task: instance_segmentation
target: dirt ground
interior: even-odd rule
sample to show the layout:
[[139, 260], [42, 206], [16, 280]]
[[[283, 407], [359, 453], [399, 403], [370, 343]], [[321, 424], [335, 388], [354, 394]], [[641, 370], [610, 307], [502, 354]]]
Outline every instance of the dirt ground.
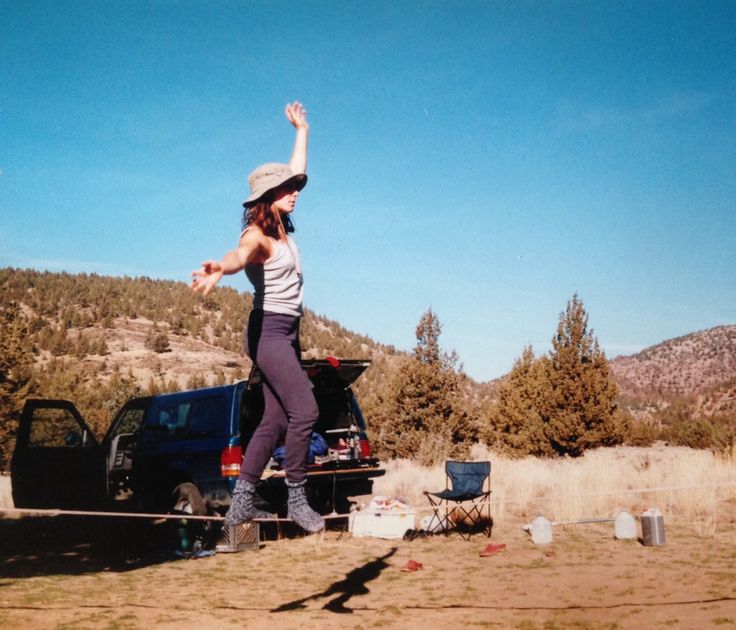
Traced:
[[[623, 628], [736, 626], [736, 533], [704, 539], [668, 526], [666, 545], [654, 547], [613, 539], [613, 525], [593, 524], [556, 527], [552, 544], [536, 546], [519, 527], [494, 527], [492, 541], [508, 545], [505, 550], [489, 557], [478, 556], [489, 540], [477, 534], [468, 542], [456, 535], [400, 540], [356, 538], [338, 528], [317, 536], [274, 539], [263, 542], [258, 549], [195, 559], [174, 559], [156, 546], [150, 524], [58, 517], [0, 519], [0, 627], [33, 629], [170, 628], [303, 628], [486, 627], [509, 628]], [[412, 559], [424, 566], [415, 572], [400, 571]]]

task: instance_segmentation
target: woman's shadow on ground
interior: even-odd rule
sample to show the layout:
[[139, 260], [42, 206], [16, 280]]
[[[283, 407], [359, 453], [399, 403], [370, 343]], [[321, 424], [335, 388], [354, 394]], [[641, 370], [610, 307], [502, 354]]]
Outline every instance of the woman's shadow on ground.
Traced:
[[307, 602], [321, 598], [336, 596], [326, 603], [322, 608], [336, 613], [352, 613], [354, 610], [345, 605], [354, 595], [364, 595], [369, 593], [366, 583], [379, 577], [382, 571], [390, 565], [386, 561], [396, 553], [398, 548], [394, 547], [387, 553], [347, 573], [344, 579], [334, 583], [322, 591], [297, 600], [291, 601], [271, 610], [271, 612], [283, 612], [303, 608]]

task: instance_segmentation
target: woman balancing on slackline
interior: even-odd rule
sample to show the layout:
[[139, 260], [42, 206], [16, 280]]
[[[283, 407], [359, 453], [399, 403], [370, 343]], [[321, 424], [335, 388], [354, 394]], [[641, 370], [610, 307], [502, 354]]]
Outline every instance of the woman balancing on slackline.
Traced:
[[324, 519], [308, 505], [305, 492], [307, 457], [312, 428], [318, 416], [318, 410], [309, 381], [300, 364], [299, 326], [302, 313], [303, 283], [298, 249], [290, 234], [294, 230], [290, 218], [300, 191], [307, 183], [306, 169], [309, 126], [306, 117], [306, 111], [298, 101], [286, 106], [286, 117], [296, 130], [294, 149], [289, 164], [267, 163], [256, 168], [249, 176], [250, 195], [244, 202], [243, 228], [238, 245], [219, 261], [207, 260], [200, 269], [193, 272], [192, 289], [206, 296], [225, 274], [234, 274], [244, 270], [254, 289], [254, 301], [247, 328], [246, 351], [262, 373], [265, 408], [262, 419], [248, 444], [225, 523], [230, 525], [273, 516], [254, 507], [256, 487], [274, 449], [285, 435], [285, 467], [288, 492], [288, 516], [310, 534], [324, 529]]

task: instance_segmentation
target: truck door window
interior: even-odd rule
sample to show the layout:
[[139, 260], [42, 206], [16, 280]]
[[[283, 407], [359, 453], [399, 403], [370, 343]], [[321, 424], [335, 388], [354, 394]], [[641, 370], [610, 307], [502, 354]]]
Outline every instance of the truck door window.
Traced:
[[82, 429], [74, 416], [67, 409], [49, 408], [34, 409], [30, 427], [30, 434], [28, 446], [32, 448], [79, 447], [83, 446], [83, 436]]

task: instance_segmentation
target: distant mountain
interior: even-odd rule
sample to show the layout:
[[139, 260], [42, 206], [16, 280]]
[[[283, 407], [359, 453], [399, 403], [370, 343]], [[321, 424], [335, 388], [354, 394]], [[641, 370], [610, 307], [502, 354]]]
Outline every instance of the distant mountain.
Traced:
[[704, 415], [736, 412], [736, 325], [725, 325], [689, 334], [659, 343], [631, 356], [617, 357], [609, 361], [611, 371], [619, 386], [622, 395], [634, 401], [663, 401], [679, 398], [687, 399], [695, 412]]

